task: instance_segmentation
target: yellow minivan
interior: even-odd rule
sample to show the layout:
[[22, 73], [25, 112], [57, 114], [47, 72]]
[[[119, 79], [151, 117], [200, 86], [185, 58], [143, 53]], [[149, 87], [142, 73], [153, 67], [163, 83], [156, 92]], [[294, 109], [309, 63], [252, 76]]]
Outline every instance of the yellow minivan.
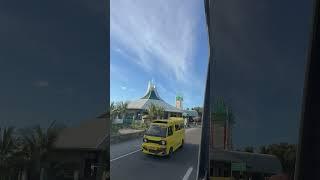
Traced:
[[168, 155], [169, 156], [180, 147], [182, 147], [184, 143], [185, 137], [185, 135], [184, 122], [182, 118], [171, 118], [168, 120], [157, 120], [151, 123], [149, 128], [144, 135], [143, 139], [142, 148], [142, 152], [146, 154], [156, 155], [160, 156], [164, 156]]

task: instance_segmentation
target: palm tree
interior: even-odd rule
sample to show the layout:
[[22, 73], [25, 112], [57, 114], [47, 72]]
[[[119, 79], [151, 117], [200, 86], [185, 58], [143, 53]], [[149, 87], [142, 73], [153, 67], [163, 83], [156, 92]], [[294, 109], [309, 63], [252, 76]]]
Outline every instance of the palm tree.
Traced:
[[3, 174], [4, 175], [10, 176], [12, 172], [14, 155], [15, 155], [16, 151], [15, 137], [13, 136], [14, 130], [13, 126], [8, 128], [4, 128], [2, 130], [0, 127], [0, 171], [1, 177], [0, 175], [1, 179]]
[[157, 111], [157, 118], [159, 119], [164, 117], [164, 114], [165, 110], [162, 106], [158, 106], [156, 107]]
[[34, 128], [24, 131], [22, 135], [22, 145], [21, 149], [24, 154], [26, 162], [32, 166], [31, 173], [32, 179], [37, 177], [40, 173], [40, 179], [42, 180], [44, 178], [45, 174], [45, 169], [48, 164], [46, 162], [48, 154], [50, 153], [57, 138], [59, 129], [61, 129], [56, 126], [55, 122], [56, 121], [52, 122], [48, 128], [44, 129], [39, 126], [39, 125], [34, 127]]
[[153, 103], [151, 103], [148, 108], [148, 110], [147, 108], [148, 114], [149, 116], [151, 121], [152, 121], [156, 118], [158, 111], [158, 110], [157, 106]]
[[120, 115], [122, 119], [124, 119], [127, 111], [128, 102], [125, 102], [121, 101], [116, 104], [116, 108], [115, 110], [117, 113], [117, 115]]

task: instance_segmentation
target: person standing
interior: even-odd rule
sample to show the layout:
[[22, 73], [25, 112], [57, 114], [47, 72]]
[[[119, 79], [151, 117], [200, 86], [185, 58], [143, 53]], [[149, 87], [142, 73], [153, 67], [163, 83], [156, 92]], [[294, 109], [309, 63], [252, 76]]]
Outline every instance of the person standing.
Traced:
[[185, 116], [184, 120], [185, 128], [187, 128], [188, 122], [187, 118]]

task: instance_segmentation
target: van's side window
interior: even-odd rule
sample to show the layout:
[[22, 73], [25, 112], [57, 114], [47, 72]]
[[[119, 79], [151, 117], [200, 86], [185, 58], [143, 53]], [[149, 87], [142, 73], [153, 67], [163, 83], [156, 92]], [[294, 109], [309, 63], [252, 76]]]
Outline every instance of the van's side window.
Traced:
[[180, 128], [179, 124], [176, 124], [175, 127], [175, 131], [181, 130], [180, 129]]
[[169, 127], [168, 128], [168, 136], [171, 136], [173, 133], [173, 127], [171, 126]]

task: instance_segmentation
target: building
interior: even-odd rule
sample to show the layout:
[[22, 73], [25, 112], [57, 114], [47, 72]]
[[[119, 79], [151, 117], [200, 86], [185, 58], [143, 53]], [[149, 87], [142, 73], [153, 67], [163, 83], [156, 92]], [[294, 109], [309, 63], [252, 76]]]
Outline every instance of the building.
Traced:
[[157, 91], [156, 87], [153, 83], [149, 82], [147, 90], [144, 96], [137, 100], [129, 102], [127, 108], [127, 112], [126, 119], [134, 118], [135, 119], [141, 120], [144, 113], [146, 113], [150, 105], [152, 104], [163, 107], [165, 112], [164, 113], [164, 118], [166, 119], [170, 117], [181, 117], [183, 112], [183, 110], [175, 107], [164, 101], [159, 95]]
[[196, 120], [199, 116], [198, 112], [195, 110], [184, 110], [183, 115], [182, 113], [183, 117], [187, 118], [187, 119], [189, 123], [191, 122], [195, 122]]
[[278, 174], [282, 172], [282, 168], [281, 163], [278, 158], [272, 155], [252, 153], [232, 151], [228, 151], [215, 149], [210, 152], [210, 177], [213, 179], [226, 179], [239, 178], [241, 175], [244, 179], [248, 179], [250, 176], [254, 180], [263, 180], [272, 176], [273, 175]]
[[214, 110], [213, 117], [210, 122], [211, 133], [210, 154], [210, 177], [213, 179], [223, 179], [228, 180], [234, 178], [238, 179], [241, 177], [245, 179], [251, 178], [255, 180], [263, 180], [274, 175], [282, 172], [282, 168], [281, 163], [277, 157], [272, 155], [245, 152], [233, 151], [232, 136], [232, 128], [234, 123], [233, 116], [231, 109], [225, 104], [222, 98], [218, 98], [214, 106]]
[[50, 164], [51, 170], [53, 170], [53, 174], [48, 176], [63, 180], [71, 179], [88, 180], [103, 180], [109, 168], [109, 136], [108, 113], [104, 113], [96, 118], [91, 119], [83, 122], [79, 125], [75, 127], [69, 127], [65, 128], [58, 134], [58, 138], [54, 144], [54, 147], [47, 160]]

